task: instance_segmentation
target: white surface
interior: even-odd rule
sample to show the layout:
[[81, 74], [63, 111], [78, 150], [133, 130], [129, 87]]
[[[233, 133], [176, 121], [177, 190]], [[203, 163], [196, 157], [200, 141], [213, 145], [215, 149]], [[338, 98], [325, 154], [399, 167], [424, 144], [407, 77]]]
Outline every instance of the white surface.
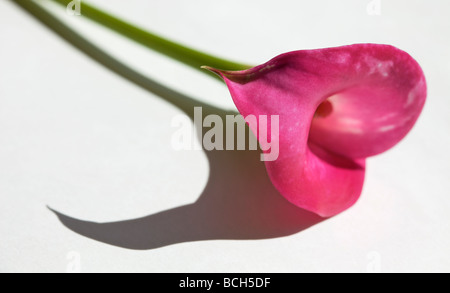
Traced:
[[[152, 249], [136, 250], [123, 248], [85, 237], [65, 227], [46, 206], [77, 219], [95, 222], [113, 222], [143, 217], [195, 202], [202, 192], [213, 203], [203, 219], [190, 210], [149, 221], [148, 230], [142, 225], [126, 227], [146, 239], [176, 238], [176, 225], [195, 240], [200, 226], [217, 220], [222, 200], [233, 199], [253, 190], [264, 193], [264, 199], [270, 198], [275, 207], [291, 210], [266, 180], [263, 164], [236, 151], [211, 164], [204, 152], [177, 152], [171, 149], [172, 118], [183, 113], [180, 109], [111, 72], [71, 46], [10, 1], [0, 1], [0, 272], [64, 272], [76, 266], [78, 255], [81, 272], [371, 272], [450, 272], [450, 179], [449, 130], [450, 22], [448, 1], [381, 1], [381, 15], [368, 15], [365, 8], [370, 1], [357, 0], [337, 1], [140, 1], [98, 0], [93, 3], [148, 29], [210, 53], [248, 63], [258, 64], [286, 51], [367, 42], [392, 44], [408, 52], [418, 60], [426, 74], [429, 90], [428, 100], [420, 119], [408, 137], [392, 150], [369, 160], [364, 191], [356, 205], [342, 214], [291, 235], [269, 239], [245, 240], [248, 231], [237, 226], [228, 231], [219, 225], [201, 240], [184, 242]], [[234, 108], [225, 86], [210, 78], [156, 54], [81, 18], [68, 16], [63, 9], [54, 9], [61, 19], [125, 63], [164, 84], [195, 98], [229, 110]], [[242, 240], [230, 240], [234, 230], [243, 231]], [[215, 183], [204, 192], [210, 173]], [[242, 227], [249, 226], [244, 215]], [[223, 214], [222, 226], [229, 222]], [[265, 222], [257, 225], [264, 232]]]

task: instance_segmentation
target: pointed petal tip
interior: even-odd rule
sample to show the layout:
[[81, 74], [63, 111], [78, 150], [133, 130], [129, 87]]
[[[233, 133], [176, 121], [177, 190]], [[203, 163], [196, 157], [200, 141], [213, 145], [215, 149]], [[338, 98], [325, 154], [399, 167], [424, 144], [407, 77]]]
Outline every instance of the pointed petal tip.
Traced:
[[223, 71], [209, 66], [203, 65], [205, 66], [201, 66], [201, 69], [205, 69], [216, 74], [217, 75], [221, 78], [223, 79], [224, 78]]
[[226, 82], [230, 81], [235, 83], [244, 84], [250, 81], [255, 78], [254, 71], [255, 67], [247, 69], [241, 70], [224, 70], [215, 68], [208, 66], [201, 66], [202, 69], [205, 69], [210, 71], [216, 74], [222, 79]]
[[199, 68], [208, 70], [213, 71], [218, 70], [216, 69], [206, 65], [204, 65]]

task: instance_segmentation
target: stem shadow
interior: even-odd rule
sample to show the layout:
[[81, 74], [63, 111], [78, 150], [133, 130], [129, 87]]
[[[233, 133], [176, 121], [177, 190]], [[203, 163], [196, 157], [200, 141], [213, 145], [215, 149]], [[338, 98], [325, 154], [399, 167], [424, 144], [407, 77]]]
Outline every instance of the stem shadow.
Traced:
[[[99, 223], [77, 219], [51, 209], [63, 225], [74, 232], [97, 241], [128, 249], [147, 250], [185, 242], [219, 239], [265, 239], [285, 236], [300, 232], [325, 219], [291, 204], [280, 195], [271, 183], [265, 169], [264, 163], [260, 161], [260, 151], [214, 151], [206, 151], [210, 167], [209, 180], [204, 190], [195, 203], [167, 210], [141, 218], [115, 222]], [[226, 111], [191, 98], [164, 86], [146, 77], [110, 56], [65, 25], [32, 1], [11, 0], [68, 42], [94, 60], [124, 78], [158, 96], [182, 110], [193, 120], [193, 107], [202, 107], [204, 115], [215, 114], [225, 119], [225, 115], [234, 115], [238, 113]]]

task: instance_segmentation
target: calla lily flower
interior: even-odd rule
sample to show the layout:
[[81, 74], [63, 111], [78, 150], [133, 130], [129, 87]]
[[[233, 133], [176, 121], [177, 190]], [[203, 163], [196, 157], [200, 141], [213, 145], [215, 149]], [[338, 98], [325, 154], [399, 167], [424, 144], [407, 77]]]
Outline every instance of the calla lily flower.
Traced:
[[[181, 45], [130, 24], [91, 5], [83, 3], [83, 15], [147, 47], [197, 69], [204, 63], [213, 67], [201, 66], [218, 74], [226, 83], [236, 106], [243, 116], [278, 116], [279, 125], [277, 133], [258, 133], [258, 125], [248, 125], [259, 140], [263, 152], [267, 155], [273, 142], [267, 143], [267, 137], [277, 140], [278, 156], [275, 160], [266, 160], [266, 166], [270, 179], [279, 192], [295, 205], [325, 217], [333, 216], [353, 205], [359, 197], [362, 189], [365, 171], [365, 159], [388, 150], [396, 144], [411, 130], [422, 110], [426, 97], [426, 83], [424, 75], [418, 63], [407, 53], [389, 45], [363, 44], [324, 49], [295, 51], [280, 55], [266, 63], [249, 69], [247, 65], [228, 61]], [[41, 16], [46, 14], [32, 1], [15, 1], [20, 5], [33, 13]], [[69, 0], [52, 0], [65, 6], [73, 2]], [[241, 71], [225, 71], [213, 68], [233, 68]]]
[[[423, 107], [426, 97], [426, 84], [423, 72], [417, 62], [407, 53], [389, 45], [357, 44], [341, 47], [290, 52], [278, 56], [266, 63], [244, 71], [225, 71], [206, 67], [223, 78], [240, 113], [245, 117], [249, 115], [279, 115], [279, 134], [268, 136], [279, 140], [279, 156], [276, 160], [265, 162], [270, 179], [280, 193], [295, 205], [325, 217], [336, 215], [353, 205], [359, 197], [362, 190], [365, 172], [365, 159], [388, 150], [400, 141], [413, 127]], [[259, 137], [255, 125], [249, 125], [260, 141], [262, 150], [266, 149]]]

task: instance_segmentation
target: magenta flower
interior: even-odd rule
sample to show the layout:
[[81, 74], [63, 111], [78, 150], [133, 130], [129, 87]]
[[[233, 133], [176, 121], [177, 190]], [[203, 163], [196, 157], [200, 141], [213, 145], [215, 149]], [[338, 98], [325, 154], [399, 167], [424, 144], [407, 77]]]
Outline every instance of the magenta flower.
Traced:
[[[279, 157], [273, 161], [266, 161], [266, 167], [273, 185], [293, 204], [326, 217], [332, 216], [352, 206], [360, 196], [365, 175], [365, 158], [384, 152], [399, 142], [412, 128], [422, 109], [426, 98], [426, 84], [423, 72], [417, 62], [408, 54], [392, 46], [371, 44], [358, 44], [344, 47], [297, 51], [280, 55], [262, 65], [243, 71], [223, 71], [207, 67], [218, 74], [225, 80], [235, 104], [242, 115], [279, 115], [279, 135], [272, 135], [273, 139], [279, 139]], [[257, 127], [249, 125], [253, 132], [257, 134]], [[265, 151], [264, 142], [258, 136], [261, 146]]]

